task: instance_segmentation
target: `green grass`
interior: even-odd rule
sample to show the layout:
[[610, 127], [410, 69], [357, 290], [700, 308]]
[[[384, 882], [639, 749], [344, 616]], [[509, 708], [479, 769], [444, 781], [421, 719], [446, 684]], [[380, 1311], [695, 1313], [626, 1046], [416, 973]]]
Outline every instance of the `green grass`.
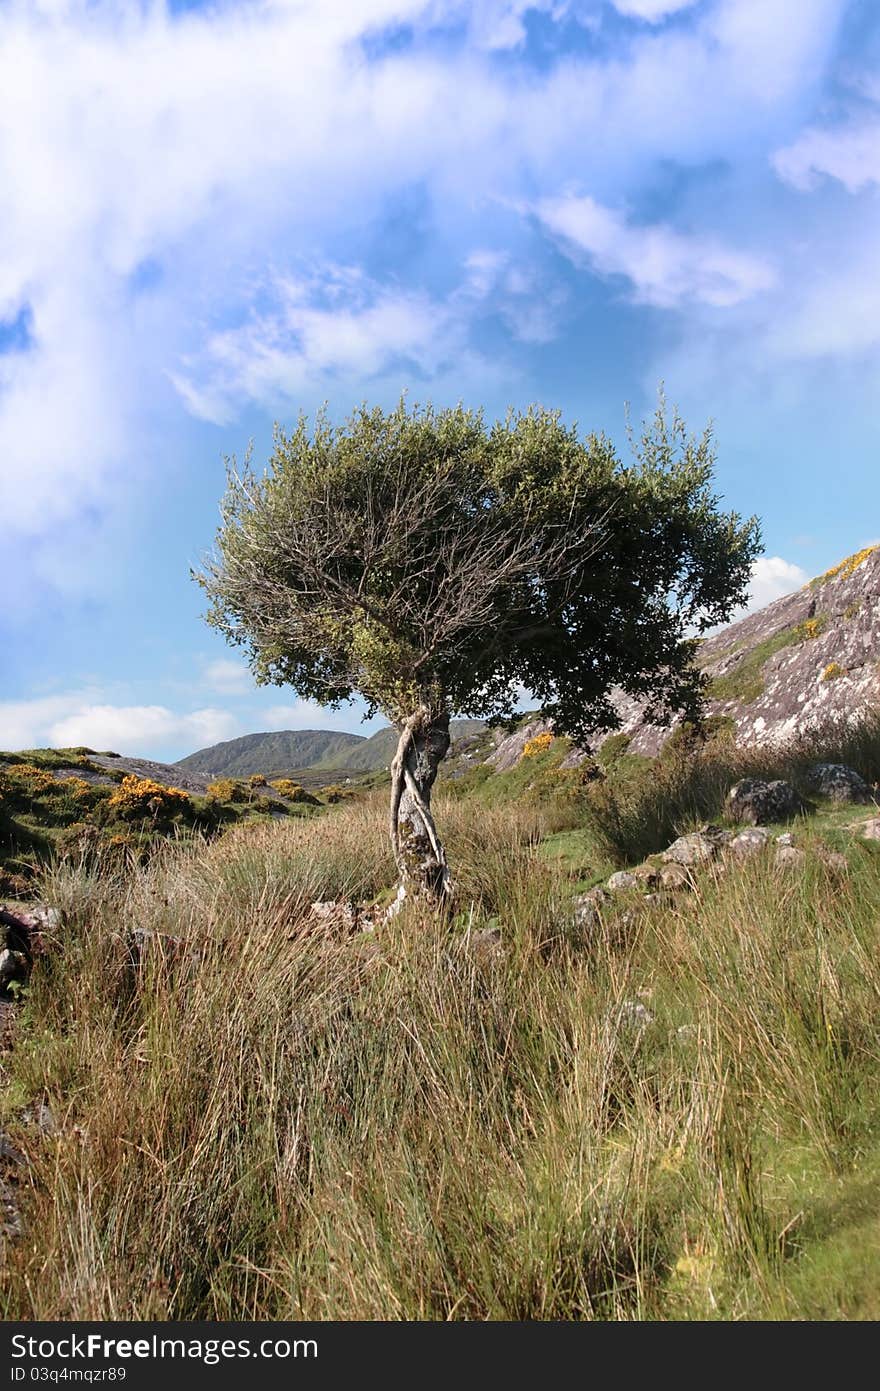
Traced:
[[713, 678], [708, 685], [706, 693], [709, 698], [719, 701], [738, 701], [749, 703], [759, 698], [765, 688], [763, 669], [768, 659], [785, 648], [804, 640], [804, 635], [796, 627], [781, 631], [748, 650], [734, 668], [725, 675]]
[[[877, 846], [857, 841], [851, 824], [872, 810], [823, 803], [794, 828], [808, 855], [804, 870], [779, 877], [769, 851], [722, 875], [709, 870], [670, 904], [646, 909], [631, 895], [609, 907], [593, 931], [575, 925], [571, 896], [620, 863], [635, 863], [702, 819], [718, 819], [730, 781], [750, 773], [801, 779], [810, 760], [849, 761], [871, 782], [880, 777], [880, 727], [873, 723], [780, 752], [743, 753], [723, 744], [644, 767], [619, 759], [606, 783], [582, 785], [559, 768], [565, 746], [436, 800], [458, 891], [457, 915], [441, 922], [414, 904], [373, 934], [339, 937], [309, 925], [309, 905], [319, 898], [387, 902], [395, 876], [385, 837], [385, 794], [293, 820], [231, 825], [221, 838], [168, 839], [146, 862], [111, 856], [61, 860], [46, 868], [39, 889], [62, 912], [62, 928], [33, 975], [4, 1074], [3, 1127], [29, 1164], [17, 1194], [27, 1235], [9, 1246], [0, 1278], [0, 1310], [7, 1319], [868, 1319], [880, 1315], [880, 1013], [880, 859]], [[41, 1133], [26, 1118], [38, 1100], [50, 1105], [57, 1129]], [[846, 851], [846, 876], [822, 862], [821, 844]], [[500, 946], [474, 949], [471, 937], [489, 926], [500, 931]], [[130, 929], [155, 933], [139, 954]]]
[[[459, 888], [459, 916], [441, 923], [413, 907], [375, 934], [342, 940], [307, 929], [308, 904], [327, 897], [382, 898], [394, 879], [384, 835], [384, 802], [343, 805], [317, 820], [234, 827], [219, 841], [167, 846], [144, 866], [57, 865], [42, 888], [63, 913], [62, 944], [35, 972], [8, 1070], [5, 1128], [29, 1159], [29, 1182], [18, 1190], [28, 1237], [9, 1247], [0, 1305], [5, 1318], [297, 1318], [514, 1319], [869, 1318], [878, 1314], [877, 1172], [880, 1111], [880, 861], [844, 828], [854, 809], [822, 808], [815, 835], [834, 832], [848, 848], [852, 872], [842, 880], [812, 856], [805, 873], [778, 879], [766, 855], [721, 878], [708, 873], [669, 910], [612, 909], [592, 938], [577, 934], [569, 909], [575, 878], [602, 865], [588, 826], [558, 834], [538, 807], [488, 806], [475, 796], [437, 805]], [[37, 1099], [50, 1104], [58, 1130], [40, 1135], [24, 1118]], [[160, 933], [137, 966], [125, 933], [133, 925]], [[498, 951], [473, 952], [468, 936], [489, 923], [502, 932]], [[626, 1024], [633, 1001], [651, 1012], [645, 1029]]]

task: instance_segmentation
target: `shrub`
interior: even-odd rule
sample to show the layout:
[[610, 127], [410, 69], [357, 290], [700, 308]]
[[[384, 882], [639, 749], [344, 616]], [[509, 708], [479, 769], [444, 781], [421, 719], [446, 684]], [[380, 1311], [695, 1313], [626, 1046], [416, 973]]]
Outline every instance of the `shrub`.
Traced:
[[523, 757], [526, 758], [534, 757], [547, 751], [552, 745], [554, 736], [549, 732], [544, 732], [535, 736], [531, 739], [527, 741], [523, 749]]
[[228, 802], [241, 803], [250, 800], [252, 794], [247, 786], [240, 780], [229, 778], [220, 778], [209, 784], [206, 794], [207, 800], [211, 802]]
[[151, 817], [155, 820], [167, 819], [178, 813], [191, 810], [192, 804], [187, 793], [180, 789], [165, 786], [151, 779], [130, 774], [124, 777], [121, 783], [108, 799], [107, 805], [111, 813], [130, 819], [136, 817]]
[[598, 761], [603, 767], [607, 767], [615, 762], [626, 753], [631, 742], [631, 735], [623, 732], [619, 732], [610, 735], [604, 740], [598, 751], [597, 756]]
[[807, 619], [795, 629], [796, 634], [803, 640], [812, 640], [818, 637], [822, 632], [826, 625], [825, 615], [820, 615]]
[[821, 676], [822, 681], [827, 681], [835, 679], [846, 674], [845, 670], [841, 665], [833, 661], [826, 665]]
[[253, 773], [247, 780], [248, 786], [252, 788], [263, 787], [268, 786], [266, 777], [260, 773]]
[[295, 802], [303, 802], [311, 800], [310, 796], [301, 785], [288, 778], [279, 778], [272, 781], [270, 785], [285, 799]]

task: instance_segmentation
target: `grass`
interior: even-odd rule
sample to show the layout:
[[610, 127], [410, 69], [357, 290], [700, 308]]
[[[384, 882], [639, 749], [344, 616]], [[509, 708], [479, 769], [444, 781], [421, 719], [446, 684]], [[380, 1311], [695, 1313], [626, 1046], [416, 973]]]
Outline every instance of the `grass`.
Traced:
[[778, 652], [789, 646], [804, 640], [807, 636], [799, 628], [795, 627], [780, 631], [746, 651], [733, 669], [724, 675], [713, 678], [708, 684], [706, 693], [709, 698], [719, 701], [740, 701], [747, 704], [763, 695], [765, 687], [763, 669], [767, 661]]
[[[29, 1160], [18, 1194], [27, 1236], [6, 1248], [0, 1307], [6, 1319], [611, 1319], [874, 1318], [880, 1310], [877, 1178], [880, 1167], [880, 860], [847, 829], [854, 810], [824, 807], [800, 829], [805, 842], [826, 833], [850, 858], [846, 877], [809, 855], [805, 871], [779, 879], [768, 853], [723, 876], [705, 872], [696, 891], [649, 910], [622, 903], [588, 936], [573, 923], [572, 891], [618, 863], [633, 863], [703, 817], [719, 816], [728, 782], [749, 772], [798, 778], [815, 758], [850, 762], [872, 782], [880, 775], [880, 734], [875, 726], [776, 754], [741, 754], [722, 744], [698, 759], [671, 758], [643, 773], [622, 754], [619, 775], [586, 787], [559, 768], [564, 744], [437, 802], [459, 893], [459, 915], [440, 922], [414, 905], [376, 932], [343, 939], [308, 925], [314, 899], [384, 900], [394, 877], [384, 832], [384, 798], [342, 804], [320, 818], [234, 826], [220, 839], [168, 842], [146, 862], [71, 858], [46, 870], [40, 890], [61, 910], [63, 927], [32, 978], [13, 1051], [5, 1057], [4, 1129]], [[40, 1133], [28, 1119], [38, 1101], [50, 1106], [56, 1128]], [[497, 947], [473, 938], [487, 926], [501, 932]]]

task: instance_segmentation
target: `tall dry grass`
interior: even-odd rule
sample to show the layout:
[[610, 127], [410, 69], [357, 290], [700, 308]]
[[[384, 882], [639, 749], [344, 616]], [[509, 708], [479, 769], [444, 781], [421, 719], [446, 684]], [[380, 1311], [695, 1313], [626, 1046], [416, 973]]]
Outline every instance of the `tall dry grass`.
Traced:
[[[151, 864], [107, 877], [83, 867], [57, 868], [44, 890], [64, 911], [58, 945], [37, 970], [12, 1057], [6, 1128], [30, 1161], [21, 1200], [26, 1236], [6, 1249], [1, 1302], [5, 1318], [122, 1319], [422, 1318], [545, 1319], [810, 1315], [814, 1295], [791, 1278], [807, 1262], [811, 1192], [829, 1193], [873, 1153], [880, 1046], [880, 875], [868, 849], [854, 853], [850, 879], [834, 879], [820, 863], [782, 882], [763, 861], [715, 879], [667, 910], [619, 911], [588, 939], [575, 933], [565, 875], [535, 853], [541, 817], [456, 802], [441, 811], [463, 903], [459, 918], [441, 924], [413, 906], [375, 934], [344, 939], [302, 930], [308, 905], [315, 898], [380, 895], [392, 881], [380, 806], [345, 807], [321, 821], [238, 829], [212, 845], [170, 848]], [[47, 1134], [27, 1119], [38, 1100], [49, 1104], [56, 1128]], [[490, 922], [501, 930], [500, 945], [476, 935]]]

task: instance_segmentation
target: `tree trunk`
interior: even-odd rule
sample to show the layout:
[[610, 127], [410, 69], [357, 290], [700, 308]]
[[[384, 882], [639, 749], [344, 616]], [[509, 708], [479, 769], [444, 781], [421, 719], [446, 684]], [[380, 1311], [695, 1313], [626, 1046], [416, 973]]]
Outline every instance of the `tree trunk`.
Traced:
[[431, 791], [439, 766], [450, 745], [449, 714], [431, 716], [427, 710], [420, 709], [402, 726], [399, 742], [391, 767], [390, 837], [399, 875], [399, 886], [395, 909], [411, 897], [421, 897], [435, 905], [451, 902], [452, 887], [444, 849], [437, 833], [430, 807]]

